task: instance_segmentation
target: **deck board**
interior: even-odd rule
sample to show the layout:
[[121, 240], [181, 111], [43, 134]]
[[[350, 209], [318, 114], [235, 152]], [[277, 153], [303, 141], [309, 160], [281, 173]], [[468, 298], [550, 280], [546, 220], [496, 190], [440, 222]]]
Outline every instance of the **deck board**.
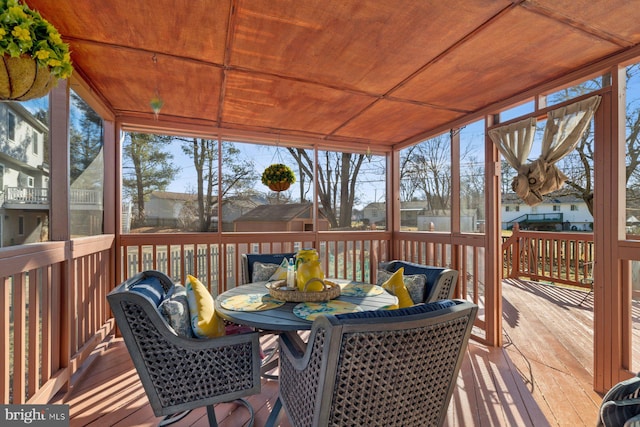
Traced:
[[[585, 295], [582, 291], [524, 281], [504, 281], [503, 293], [505, 345], [501, 348], [488, 347], [473, 341], [469, 344], [445, 422], [446, 427], [489, 426], [595, 426], [601, 396], [593, 391], [591, 375], [593, 371], [592, 338], [593, 319], [592, 300], [588, 299], [582, 306], [578, 304]], [[68, 396], [59, 398], [51, 403], [69, 403], [72, 427], [89, 426], [156, 426], [160, 419], [154, 416], [122, 340], [113, 337], [107, 350], [103, 352], [75, 385]], [[256, 427], [264, 426], [277, 396], [277, 381], [263, 380], [261, 393], [248, 398], [256, 413]], [[246, 425], [248, 415], [245, 409], [232, 403], [216, 405], [216, 412], [220, 427], [237, 427]], [[177, 426], [208, 426], [205, 408], [189, 413]], [[272, 346], [273, 336], [265, 336], [262, 340], [266, 347]], [[291, 427], [284, 413], [280, 419], [282, 427]]]

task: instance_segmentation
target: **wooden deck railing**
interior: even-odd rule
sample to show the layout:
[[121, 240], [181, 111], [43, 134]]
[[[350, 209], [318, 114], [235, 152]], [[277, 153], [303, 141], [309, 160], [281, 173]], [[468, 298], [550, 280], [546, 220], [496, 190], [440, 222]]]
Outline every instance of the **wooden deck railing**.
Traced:
[[511, 278], [525, 277], [538, 281], [543, 280], [587, 288], [591, 286], [588, 279], [592, 279], [592, 272], [594, 251], [593, 242], [593, 234], [577, 232], [553, 232], [521, 231], [515, 224], [512, 235], [503, 239], [503, 276]]
[[[111, 259], [114, 235], [88, 237], [65, 242], [48, 242], [0, 249], [0, 308], [4, 314], [0, 318], [0, 350], [6, 357], [0, 365], [0, 397], [3, 403], [47, 403], [55, 394], [71, 385], [73, 376], [114, 326], [105, 295], [118, 283], [140, 271], [154, 269], [165, 272], [176, 281], [184, 283], [187, 274], [197, 275], [215, 295], [239, 284], [241, 254], [294, 252], [301, 248], [314, 247], [319, 250], [325, 272], [329, 276], [369, 282], [375, 282], [378, 263], [394, 257], [418, 263], [455, 268], [460, 272], [456, 297], [466, 298], [484, 307], [485, 264], [484, 235], [454, 236], [444, 233], [395, 232], [378, 231], [362, 232], [279, 233], [227, 233], [131, 234], [121, 236], [115, 247], [116, 259]], [[586, 267], [593, 257], [592, 235], [582, 233], [543, 233], [518, 230], [504, 242], [505, 277], [527, 277], [577, 285], [589, 274]], [[484, 316], [479, 316], [476, 327], [484, 329]], [[120, 266], [113, 278], [110, 274], [110, 265]]]
[[0, 309], [3, 314], [0, 318], [0, 352], [5, 358], [0, 364], [0, 399], [4, 404], [37, 403], [46, 403], [59, 391], [68, 386], [72, 377], [94, 349], [111, 330], [113, 326], [105, 297], [112, 280], [109, 273], [110, 257], [114, 236], [104, 235], [63, 242], [50, 242], [4, 248], [0, 249]]
[[295, 252], [301, 248], [314, 247], [318, 249], [327, 276], [364, 281], [374, 281], [378, 262], [388, 259], [391, 232], [366, 232], [281, 233], [240, 233], [218, 234], [190, 233], [153, 235], [139, 234], [123, 235], [120, 242], [120, 282], [141, 271], [152, 269], [164, 272], [177, 282], [184, 284], [187, 274], [196, 276], [216, 295], [238, 285], [241, 275], [241, 255], [245, 253], [286, 253]]

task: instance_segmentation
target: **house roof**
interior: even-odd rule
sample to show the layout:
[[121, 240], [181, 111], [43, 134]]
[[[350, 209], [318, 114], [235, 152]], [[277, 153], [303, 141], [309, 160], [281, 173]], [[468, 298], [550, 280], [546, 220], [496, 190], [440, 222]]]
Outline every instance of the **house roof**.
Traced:
[[[428, 205], [427, 201], [423, 200], [421, 201], [408, 201], [400, 202], [400, 210], [421, 210], [426, 209], [427, 205]], [[386, 203], [382, 202], [373, 202], [366, 205], [363, 209], [386, 209]]]
[[152, 198], [167, 200], [186, 201], [192, 201], [197, 199], [197, 196], [195, 194], [187, 193], [172, 192], [158, 191], [153, 191], [150, 196]]
[[258, 206], [238, 218], [233, 222], [243, 222], [254, 221], [261, 222], [265, 221], [274, 222], [288, 222], [297, 218], [310, 218], [311, 203], [295, 203], [291, 204], [267, 204]]
[[[636, 2], [625, 0], [589, 1], [523, 0], [467, 0], [433, 1], [397, 0], [250, 1], [230, 0], [178, 2], [174, 0], [113, 0], [91, 1], [65, 0], [25, 0], [55, 26], [70, 45], [76, 75], [88, 83], [72, 81], [72, 89], [94, 93], [103, 100], [103, 105], [128, 128], [171, 131], [181, 125], [224, 137], [242, 136], [244, 140], [292, 142], [320, 141], [342, 147], [346, 141], [353, 148], [404, 146], [456, 125], [514, 103], [512, 99], [531, 97], [535, 88], [561, 78], [569, 79], [575, 70], [596, 73], [590, 66], [600, 60], [636, 54], [640, 51], [640, 8]], [[156, 91], [165, 103], [155, 121], [150, 102]]]
[[[584, 200], [575, 194], [569, 193], [566, 192], [566, 189], [561, 189], [559, 190], [548, 194], [543, 197], [543, 204], [569, 204], [584, 203]], [[502, 193], [502, 204], [516, 204], [521, 205], [526, 203], [521, 199], [514, 193]]]

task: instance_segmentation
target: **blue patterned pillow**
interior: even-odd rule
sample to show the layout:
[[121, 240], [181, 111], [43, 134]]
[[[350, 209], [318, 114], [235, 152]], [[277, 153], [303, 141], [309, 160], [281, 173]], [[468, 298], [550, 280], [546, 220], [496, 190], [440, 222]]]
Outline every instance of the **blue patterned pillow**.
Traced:
[[159, 307], [160, 312], [170, 326], [176, 333], [179, 336], [193, 338], [194, 336], [191, 325], [191, 321], [186, 289], [183, 285], [175, 285], [171, 291], [167, 295], [166, 299], [162, 301]]
[[[403, 280], [405, 285], [414, 304], [416, 304], [424, 302], [426, 289], [426, 276], [423, 274], [415, 274], [411, 275], [403, 275]], [[377, 285], [382, 286], [394, 273], [386, 270], [379, 269], [377, 275]]]
[[147, 276], [134, 283], [129, 289], [130, 291], [135, 292], [142, 295], [146, 297], [152, 301], [155, 307], [158, 307], [160, 303], [166, 296], [164, 288], [161, 283], [159, 278], [154, 276]]

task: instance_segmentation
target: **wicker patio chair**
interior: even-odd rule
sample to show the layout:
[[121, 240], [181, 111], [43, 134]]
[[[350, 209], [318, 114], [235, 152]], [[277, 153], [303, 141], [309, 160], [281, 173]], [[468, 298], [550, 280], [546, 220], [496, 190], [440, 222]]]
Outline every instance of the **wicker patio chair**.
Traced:
[[[212, 339], [201, 339], [178, 336], [159, 312], [156, 296], [160, 299], [169, 294], [174, 284], [165, 274], [155, 271], [147, 271], [138, 274], [121, 284], [107, 296], [116, 321], [155, 415], [165, 417], [159, 425], [167, 425], [180, 419], [192, 409], [206, 407], [210, 425], [217, 426], [214, 405], [221, 402], [235, 401], [246, 406], [250, 413], [252, 426], [254, 417], [253, 408], [242, 397], [260, 393], [261, 387], [260, 376], [259, 333], [236, 334]], [[131, 288], [149, 279], [158, 278], [164, 292], [150, 298]]]
[[460, 300], [446, 300], [395, 310], [381, 310], [333, 316], [319, 316], [313, 323], [308, 343], [303, 343], [297, 334], [283, 334], [280, 338], [281, 353], [279, 397], [266, 425], [275, 425], [282, 406], [294, 427], [311, 426], [388, 426], [411, 427], [439, 426], [443, 424], [478, 308], [475, 304]]
[[[422, 274], [426, 276], [426, 284], [424, 300], [422, 302], [428, 303], [440, 300], [453, 298], [458, 277], [458, 271], [450, 268], [432, 266], [397, 260], [380, 263], [380, 268], [392, 273], [404, 266], [404, 275]], [[420, 301], [413, 301], [417, 303]]]

